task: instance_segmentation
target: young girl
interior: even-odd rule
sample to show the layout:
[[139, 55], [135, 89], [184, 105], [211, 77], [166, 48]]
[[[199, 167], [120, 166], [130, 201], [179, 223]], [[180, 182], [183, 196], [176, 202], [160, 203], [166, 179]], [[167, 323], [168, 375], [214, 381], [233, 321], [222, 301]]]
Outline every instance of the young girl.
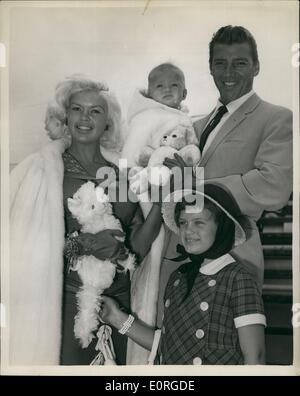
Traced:
[[[187, 190], [173, 192], [172, 202], [163, 204], [162, 211], [166, 225], [180, 236], [181, 244], [178, 248], [182, 259], [189, 257], [190, 261], [182, 265], [171, 275], [165, 292], [163, 325], [161, 330], [151, 329], [132, 316], [121, 311], [115, 301], [107, 297], [103, 298], [100, 317], [139, 344], [152, 351], [151, 356], [155, 356], [159, 339], [158, 357], [160, 364], [213, 364], [265, 364], [264, 328], [266, 324], [261, 297], [257, 285], [242, 263], [235, 260], [229, 253], [232, 248], [244, 242], [246, 238], [242, 225], [243, 218], [232, 196], [225, 189], [213, 184], [204, 184], [204, 192]], [[191, 203], [192, 194], [196, 199]]]

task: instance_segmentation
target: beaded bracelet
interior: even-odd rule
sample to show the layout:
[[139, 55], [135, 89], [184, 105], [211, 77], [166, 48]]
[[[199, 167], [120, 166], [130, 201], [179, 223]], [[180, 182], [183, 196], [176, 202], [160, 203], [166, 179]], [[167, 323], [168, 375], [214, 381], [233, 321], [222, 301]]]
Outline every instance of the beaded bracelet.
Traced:
[[135, 319], [133, 315], [130, 314], [127, 319], [123, 324], [121, 328], [118, 332], [123, 335], [126, 334], [131, 327], [133, 322], [134, 322]]
[[78, 244], [77, 237], [78, 239], [78, 233], [76, 230], [74, 233], [68, 234], [65, 240], [64, 253], [65, 257], [67, 258], [68, 266], [68, 272], [72, 267], [80, 254], [80, 248]]

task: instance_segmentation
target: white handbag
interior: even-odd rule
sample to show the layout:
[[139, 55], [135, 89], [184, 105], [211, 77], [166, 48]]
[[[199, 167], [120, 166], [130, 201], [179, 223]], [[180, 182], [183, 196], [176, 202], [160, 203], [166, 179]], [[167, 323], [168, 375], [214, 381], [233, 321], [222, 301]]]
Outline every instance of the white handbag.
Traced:
[[111, 336], [112, 330], [110, 326], [103, 324], [99, 329], [97, 333], [98, 341], [95, 348], [98, 353], [90, 364], [91, 365], [116, 365], [116, 358], [113, 344]]

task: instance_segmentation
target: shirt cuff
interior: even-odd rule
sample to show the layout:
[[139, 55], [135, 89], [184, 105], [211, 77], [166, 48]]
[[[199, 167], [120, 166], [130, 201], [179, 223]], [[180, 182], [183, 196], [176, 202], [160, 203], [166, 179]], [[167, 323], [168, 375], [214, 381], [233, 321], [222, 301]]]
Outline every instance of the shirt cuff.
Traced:
[[266, 328], [266, 319], [265, 315], [259, 313], [255, 313], [253, 314], [249, 314], [241, 316], [234, 318], [235, 327], [237, 328], [249, 325], [258, 324], [264, 325]]

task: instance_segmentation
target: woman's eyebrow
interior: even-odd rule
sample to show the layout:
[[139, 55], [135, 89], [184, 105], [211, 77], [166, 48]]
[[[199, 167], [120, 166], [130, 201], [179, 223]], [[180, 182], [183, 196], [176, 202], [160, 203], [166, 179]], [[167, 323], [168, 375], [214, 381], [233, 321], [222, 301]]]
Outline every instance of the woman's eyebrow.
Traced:
[[[86, 105], [89, 106], [90, 108], [94, 108], [99, 107], [104, 109], [104, 106], [99, 104], [100, 105]], [[81, 107], [84, 105], [80, 104], [79, 104], [75, 102], [71, 102], [70, 105], [77, 105], [77, 106]]]

